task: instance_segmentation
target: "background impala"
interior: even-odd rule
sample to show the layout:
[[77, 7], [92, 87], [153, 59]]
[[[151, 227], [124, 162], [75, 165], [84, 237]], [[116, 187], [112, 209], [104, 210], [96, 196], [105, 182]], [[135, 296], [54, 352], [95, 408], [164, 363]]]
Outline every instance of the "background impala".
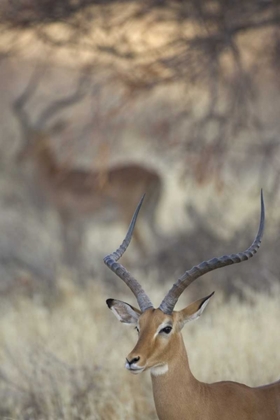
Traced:
[[[72, 270], [79, 267], [81, 257], [79, 253], [82, 248], [84, 233], [87, 227], [86, 221], [96, 218], [100, 223], [115, 222], [121, 218], [128, 225], [133, 210], [137, 204], [139, 198], [143, 193], [147, 193], [147, 202], [145, 208], [144, 218], [150, 230], [156, 235], [156, 221], [155, 216], [161, 196], [162, 184], [161, 178], [157, 171], [148, 167], [144, 164], [128, 162], [110, 165], [102, 155], [96, 157], [97, 168], [76, 168], [71, 161], [73, 157], [68, 149], [64, 151], [65, 161], [61, 161], [53, 143], [53, 139], [60, 134], [68, 124], [57, 116], [81, 101], [85, 96], [89, 83], [85, 75], [78, 80], [76, 89], [72, 93], [44, 105], [35, 119], [27, 108], [38, 88], [40, 73], [37, 69], [33, 74], [22, 93], [16, 99], [13, 104], [13, 111], [19, 123], [21, 134], [21, 146], [17, 158], [17, 162], [23, 170], [27, 168], [29, 187], [38, 202], [42, 201], [41, 206], [51, 207], [57, 212], [62, 230], [65, 263], [71, 266]], [[147, 246], [150, 242], [146, 237], [142, 228], [135, 232], [136, 244], [144, 256], [145, 242]]]

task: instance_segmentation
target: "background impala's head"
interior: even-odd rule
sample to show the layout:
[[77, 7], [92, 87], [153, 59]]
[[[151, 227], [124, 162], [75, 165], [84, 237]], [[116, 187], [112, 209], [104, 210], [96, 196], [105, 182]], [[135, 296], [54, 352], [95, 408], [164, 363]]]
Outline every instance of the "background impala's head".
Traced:
[[149, 298], [135, 278], [121, 265], [117, 261], [123, 254], [129, 245], [138, 214], [144, 198], [139, 203], [133, 217], [126, 236], [120, 247], [113, 253], [104, 258], [105, 264], [125, 282], [134, 294], [141, 310], [135, 308], [127, 303], [113, 299], [107, 299], [107, 304], [119, 321], [127, 325], [133, 325], [137, 330], [139, 335], [137, 344], [126, 359], [126, 368], [133, 373], [139, 373], [151, 367], [155, 376], [166, 372], [177, 344], [179, 349], [182, 338], [180, 332], [185, 323], [196, 319], [200, 316], [207, 305], [213, 293], [205, 298], [199, 299], [180, 311], [173, 311], [178, 299], [185, 289], [196, 279], [206, 273], [215, 269], [247, 260], [256, 253], [260, 245], [263, 232], [265, 215], [263, 197], [261, 192], [261, 214], [259, 227], [257, 235], [253, 243], [246, 251], [236, 254], [226, 255], [203, 262], [187, 271], [178, 279], [164, 298], [158, 309], [154, 308]]

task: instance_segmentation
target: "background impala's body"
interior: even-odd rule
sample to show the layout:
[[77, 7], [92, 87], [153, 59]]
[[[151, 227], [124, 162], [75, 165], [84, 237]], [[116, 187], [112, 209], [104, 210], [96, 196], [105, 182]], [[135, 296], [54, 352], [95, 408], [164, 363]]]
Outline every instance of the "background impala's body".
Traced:
[[185, 272], [177, 281], [165, 297], [158, 309], [154, 309], [150, 300], [140, 285], [123, 266], [116, 262], [122, 256], [130, 242], [133, 230], [142, 201], [137, 208], [125, 239], [117, 251], [105, 257], [104, 261], [130, 288], [135, 295], [141, 311], [124, 302], [113, 299], [107, 299], [107, 305], [122, 323], [135, 325], [139, 333], [139, 338], [135, 347], [126, 359], [126, 368], [136, 375], [150, 368], [152, 380], [154, 399], [159, 420], [280, 420], [280, 381], [269, 385], [256, 388], [251, 388], [235, 382], [221, 382], [210, 384], [200, 382], [193, 375], [189, 367], [188, 359], [181, 332], [185, 323], [196, 319], [200, 316], [210, 300], [212, 294], [193, 303], [180, 311], [174, 311], [174, 307], [179, 297], [187, 286], [200, 276], [214, 269], [247, 260], [255, 254], [260, 245], [264, 227], [264, 203], [261, 195], [261, 218], [258, 233], [253, 243], [246, 251], [236, 254], [227, 255], [204, 262]]

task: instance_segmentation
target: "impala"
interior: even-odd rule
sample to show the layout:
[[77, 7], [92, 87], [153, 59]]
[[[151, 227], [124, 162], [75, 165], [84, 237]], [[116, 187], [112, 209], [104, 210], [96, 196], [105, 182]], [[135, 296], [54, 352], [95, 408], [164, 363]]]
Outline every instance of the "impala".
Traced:
[[[101, 216], [101, 221], [107, 221], [108, 211], [111, 221], [119, 220], [119, 214], [125, 223], [129, 223], [131, 216], [142, 194], [147, 191], [148, 200], [145, 209], [145, 221], [151, 230], [155, 224], [155, 216], [161, 195], [162, 183], [161, 178], [157, 171], [142, 164], [132, 163], [125, 163], [104, 167], [104, 169], [85, 168], [74, 168], [70, 163], [63, 164], [58, 158], [51, 142], [52, 135], [59, 133], [63, 127], [61, 122], [50, 124], [54, 118], [58, 119], [58, 114], [80, 101], [85, 94], [84, 79], [80, 80], [75, 91], [42, 107], [36, 118], [29, 115], [27, 107], [29, 101], [32, 100], [38, 86], [39, 73], [35, 72], [21, 95], [17, 97], [13, 104], [13, 111], [20, 125], [22, 138], [21, 145], [17, 158], [19, 165], [27, 164], [31, 171], [32, 178], [31, 183], [32, 191], [55, 209], [58, 215], [62, 228], [62, 235], [66, 262], [74, 267], [78, 264], [77, 259], [84, 231], [85, 220], [97, 216]], [[136, 244], [144, 254], [146, 239], [138, 229], [136, 235]]]
[[190, 369], [181, 331], [185, 324], [198, 318], [204, 310], [213, 294], [196, 301], [180, 311], [174, 311], [177, 300], [186, 288], [196, 279], [206, 273], [225, 266], [247, 260], [255, 254], [260, 246], [264, 228], [265, 214], [263, 196], [261, 192], [261, 214], [258, 232], [253, 243], [246, 251], [211, 259], [201, 263], [187, 271], [178, 279], [164, 298], [159, 307], [155, 309], [146, 293], [136, 279], [121, 265], [117, 262], [129, 245], [143, 198], [136, 209], [126, 236], [120, 247], [113, 253], [104, 258], [105, 264], [126, 283], [136, 297], [140, 310], [124, 302], [113, 299], [108, 299], [107, 304], [119, 321], [127, 325], [134, 325], [138, 331], [139, 337], [136, 345], [126, 358], [126, 367], [132, 374], [137, 374], [149, 369], [151, 373], [153, 392], [157, 414], [160, 420], [267, 420], [280, 420], [280, 381], [269, 385], [253, 388], [239, 383], [226, 381], [210, 384], [200, 382], [193, 375]]

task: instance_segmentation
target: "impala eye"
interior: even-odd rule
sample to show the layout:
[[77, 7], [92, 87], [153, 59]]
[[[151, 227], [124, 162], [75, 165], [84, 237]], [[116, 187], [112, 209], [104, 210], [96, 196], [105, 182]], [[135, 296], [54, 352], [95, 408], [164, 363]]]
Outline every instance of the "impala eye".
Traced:
[[139, 329], [136, 325], [135, 329], [137, 332], [138, 333], [139, 333]]
[[168, 326], [164, 327], [164, 328], [160, 330], [160, 334], [161, 333], [169, 334], [171, 332], [172, 328], [171, 326]]

